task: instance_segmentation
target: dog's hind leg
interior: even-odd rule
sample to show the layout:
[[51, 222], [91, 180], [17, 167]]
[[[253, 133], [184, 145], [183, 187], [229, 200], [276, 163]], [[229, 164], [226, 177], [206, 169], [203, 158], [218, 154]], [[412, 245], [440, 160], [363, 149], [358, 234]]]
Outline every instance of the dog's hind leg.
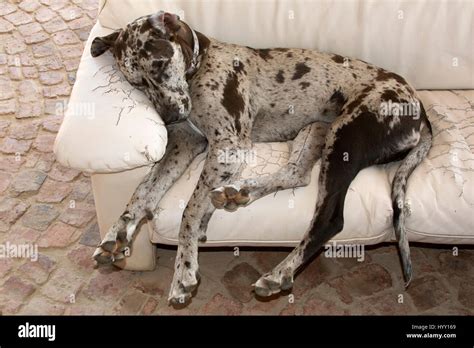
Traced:
[[[343, 150], [332, 150], [334, 144], [328, 141], [323, 151], [319, 183], [318, 198], [314, 216], [309, 229], [298, 246], [290, 253], [284, 261], [279, 264], [270, 272], [263, 275], [254, 285], [255, 292], [258, 296], [266, 297], [284, 290], [292, 289], [294, 276], [295, 272], [326, 242], [343, 228], [343, 211], [345, 196], [350, 183], [357, 173], [359, 169], [357, 163], [347, 164], [342, 171], [340, 162], [343, 160]], [[329, 132], [335, 132], [332, 128]]]
[[129, 245], [133, 238], [138, 226], [144, 218], [151, 218], [160, 200], [176, 180], [181, 176], [192, 161], [197, 155], [205, 150], [207, 143], [205, 138], [195, 133], [186, 122], [167, 127], [168, 133], [168, 142], [165, 155], [162, 160], [156, 163], [148, 174], [136, 189], [125, 210], [109, 230], [94, 253], [93, 257], [100, 264], [109, 263], [124, 257], [124, 251]]
[[214, 206], [218, 209], [224, 209], [228, 211], [234, 211], [239, 207], [246, 206], [259, 199], [271, 193], [281, 190], [309, 185], [311, 174], [314, 164], [320, 159], [325, 138], [329, 124], [321, 122], [316, 122], [303, 128], [292, 142], [290, 156], [287, 164], [276, 172], [272, 174], [259, 177], [239, 180], [231, 184], [214, 189], [211, 193], [211, 199]]
[[319, 180], [319, 192], [314, 216], [309, 228], [299, 245], [272, 271], [264, 275], [254, 284], [256, 294], [260, 296], [269, 296], [282, 290], [286, 290], [292, 287], [295, 272], [303, 265], [329, 240], [343, 229], [344, 223], [343, 213], [345, 197], [350, 184], [360, 170], [373, 164], [382, 163], [393, 160], [394, 156], [411, 149], [419, 142], [420, 121], [406, 119], [390, 129], [388, 125], [390, 120], [379, 121], [374, 113], [368, 112], [363, 112], [353, 117], [348, 115], [342, 116], [335, 121], [328, 133], [323, 151], [321, 170]]

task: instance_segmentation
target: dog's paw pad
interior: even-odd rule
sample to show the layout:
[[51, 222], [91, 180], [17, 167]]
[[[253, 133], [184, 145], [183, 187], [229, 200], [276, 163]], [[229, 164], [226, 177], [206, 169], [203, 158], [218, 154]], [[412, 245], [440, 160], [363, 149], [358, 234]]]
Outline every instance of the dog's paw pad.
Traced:
[[232, 212], [236, 210], [240, 207], [244, 206], [248, 204], [250, 200], [250, 195], [248, 189], [244, 188], [240, 189], [232, 185], [220, 187], [211, 191], [211, 200], [213, 205], [218, 209], [224, 209], [227, 211]]
[[191, 295], [190, 293], [182, 293], [182, 294], [171, 296], [168, 298], [168, 302], [170, 305], [177, 306], [183, 306], [187, 305], [190, 301], [192, 296]]
[[116, 241], [112, 241], [103, 241], [96, 249], [92, 257], [96, 261], [98, 265], [102, 265], [111, 264], [117, 261], [122, 260], [129, 254], [127, 243], [122, 242], [118, 240]]
[[224, 192], [223, 188], [220, 188], [212, 190], [210, 194], [212, 203], [217, 209], [221, 209], [224, 208], [225, 204], [227, 203], [226, 196]]

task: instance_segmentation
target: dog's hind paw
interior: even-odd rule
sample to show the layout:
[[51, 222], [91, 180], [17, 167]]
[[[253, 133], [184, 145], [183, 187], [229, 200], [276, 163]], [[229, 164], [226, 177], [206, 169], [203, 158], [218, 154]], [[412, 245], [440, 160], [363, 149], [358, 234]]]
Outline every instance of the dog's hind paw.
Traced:
[[293, 286], [293, 280], [292, 276], [280, 274], [276, 277], [273, 273], [269, 273], [264, 275], [253, 285], [255, 294], [261, 297], [268, 297], [278, 293], [281, 291], [290, 290]]
[[250, 195], [248, 189], [243, 188], [241, 189], [233, 185], [222, 186], [211, 191], [211, 201], [215, 208], [219, 209], [223, 209], [230, 212], [234, 212], [240, 207], [246, 206], [250, 200]]

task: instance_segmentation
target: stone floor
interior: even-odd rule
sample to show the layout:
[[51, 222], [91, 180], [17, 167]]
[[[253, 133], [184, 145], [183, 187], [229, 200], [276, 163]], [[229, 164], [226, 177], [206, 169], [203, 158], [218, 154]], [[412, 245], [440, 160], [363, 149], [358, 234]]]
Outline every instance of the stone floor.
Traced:
[[202, 252], [200, 260], [202, 280], [196, 295], [188, 307], [177, 310], [167, 305], [166, 296], [171, 278], [174, 253], [173, 248], [161, 247], [158, 253], [158, 266], [154, 272], [129, 272], [107, 267], [96, 270], [90, 257], [99, 239], [89, 176], [55, 162], [52, 146], [62, 118], [61, 110], [71, 91], [84, 42], [96, 17], [97, 0], [38, 0], [0, 1], [0, 246], [26, 244], [39, 247], [39, 257], [37, 262], [16, 258], [0, 258], [0, 310], [2, 314], [330, 314], [474, 314], [474, 249], [462, 248], [456, 257], [450, 248], [412, 247], [416, 276], [408, 291], [404, 291], [396, 248], [391, 244], [367, 250], [364, 263], [351, 259], [330, 259], [320, 255], [297, 278], [293, 292], [263, 302], [254, 298], [250, 286], [260, 275], [278, 263], [287, 254], [287, 250], [258, 250], [244, 249], [236, 256], [233, 249], [207, 250]]

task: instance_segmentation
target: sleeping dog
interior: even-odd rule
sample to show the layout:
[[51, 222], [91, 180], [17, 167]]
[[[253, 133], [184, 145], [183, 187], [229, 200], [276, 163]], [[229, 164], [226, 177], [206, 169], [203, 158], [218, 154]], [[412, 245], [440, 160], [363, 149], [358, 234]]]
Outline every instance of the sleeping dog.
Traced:
[[[359, 171], [369, 166], [402, 160], [392, 183], [393, 221], [407, 286], [412, 276], [410, 253], [404, 225], [406, 211], [404, 203], [408, 177], [429, 151], [432, 138], [431, 128], [423, 107], [413, 88], [401, 76], [359, 60], [310, 50], [281, 48], [257, 49], [220, 42], [194, 30], [176, 15], [160, 12], [137, 19], [124, 28], [93, 40], [91, 53], [95, 58], [108, 50], [112, 53], [118, 67], [130, 83], [148, 96], [167, 126], [169, 140], [164, 158], [156, 164], [138, 187], [123, 213], [107, 234], [93, 255], [99, 263], [108, 263], [124, 257], [124, 251], [132, 240], [138, 224], [145, 219], [153, 218], [160, 200], [198, 154], [207, 150], [206, 161], [197, 185], [184, 211], [180, 229], [174, 276], [169, 295], [170, 303], [186, 303], [198, 283], [198, 244], [206, 242], [206, 228], [215, 208], [233, 211], [274, 191], [308, 185], [313, 165], [320, 159], [319, 191], [313, 219], [301, 242], [275, 269], [263, 275], [253, 286], [258, 296], [269, 296], [292, 287], [295, 272], [302, 266], [330, 239], [342, 230], [344, 223], [343, 212], [345, 197], [350, 184]], [[250, 151], [254, 142], [279, 142], [293, 140], [289, 163], [274, 174], [254, 179], [239, 179], [246, 163], [242, 161], [219, 161], [222, 150], [232, 154]]]

